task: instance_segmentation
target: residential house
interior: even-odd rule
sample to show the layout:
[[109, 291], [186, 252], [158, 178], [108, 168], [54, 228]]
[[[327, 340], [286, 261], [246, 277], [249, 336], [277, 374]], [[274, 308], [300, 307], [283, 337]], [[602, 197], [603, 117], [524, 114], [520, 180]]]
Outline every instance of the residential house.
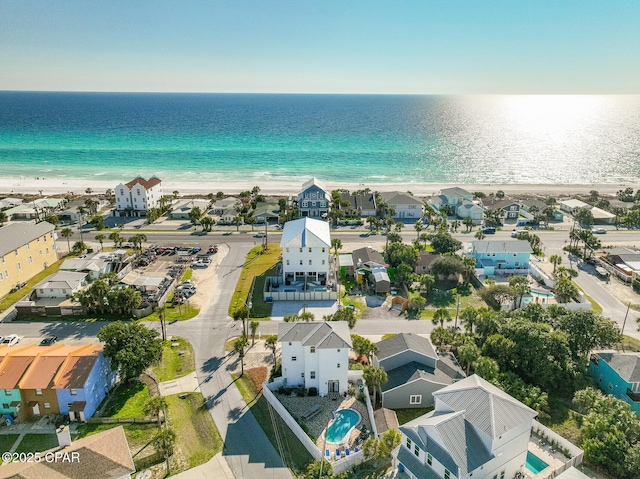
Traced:
[[431, 253], [423, 251], [420, 251], [418, 261], [414, 265], [414, 272], [417, 274], [430, 274], [431, 267], [434, 261], [441, 257], [441, 255], [435, 253]]
[[592, 206], [580, 200], [576, 199], [569, 199], [567, 200], [563, 200], [559, 201], [559, 206], [561, 210], [569, 213], [573, 214], [576, 209], [581, 208], [590, 208]]
[[20, 198], [18, 198], [7, 197], [0, 200], [0, 210], [4, 210], [13, 207], [17, 206], [23, 203], [23, 200]]
[[614, 266], [617, 276], [626, 281], [629, 282], [640, 275], [640, 251], [624, 247], [614, 247], [606, 250], [606, 260]]
[[41, 198], [27, 203], [23, 203], [6, 210], [5, 213], [9, 219], [16, 220], [34, 220], [38, 221], [43, 219], [46, 215], [51, 214], [63, 204], [64, 204], [66, 200], [62, 198]]
[[370, 192], [356, 192], [352, 193], [340, 192], [340, 196], [341, 202], [349, 203], [349, 206], [344, 208], [345, 214], [348, 216], [367, 217], [376, 215], [376, 206], [374, 193]]
[[484, 217], [484, 208], [479, 204], [475, 202], [464, 199], [461, 203], [457, 205], [455, 211], [456, 215], [460, 218], [471, 218], [475, 224], [480, 224]]
[[189, 215], [194, 208], [198, 207], [203, 214], [207, 214], [209, 210], [210, 202], [209, 200], [197, 199], [192, 199], [188, 200], [183, 200], [174, 205], [171, 211], [170, 215], [170, 219], [177, 220], [191, 220]]
[[329, 252], [331, 242], [329, 226], [328, 222], [306, 217], [285, 223], [283, 229], [280, 245], [282, 249], [282, 268], [283, 280], [287, 285], [295, 282], [310, 281], [317, 282], [324, 285], [330, 275]]
[[[72, 224], [80, 222], [82, 219], [82, 215], [84, 214], [85, 218], [90, 213], [84, 201], [80, 200], [75, 200], [67, 203], [62, 210], [55, 212], [59, 220], [59, 224]], [[98, 203], [95, 206], [95, 212], [99, 211], [108, 204], [105, 200], [98, 198], [91, 198]], [[84, 210], [83, 214], [79, 213]]]
[[1, 470], [4, 477], [18, 478], [95, 479], [131, 479], [132, 474], [136, 471], [130, 452], [129, 446], [122, 425], [83, 438], [72, 442], [68, 426], [57, 430], [59, 447], [40, 453], [42, 458], [49, 457], [68, 458], [66, 460], [16, 461], [2, 466]]
[[340, 254], [338, 257], [338, 262], [340, 269], [340, 273], [345, 275], [349, 277], [354, 277], [355, 271], [352, 254]]
[[95, 256], [91, 258], [70, 258], [65, 260], [60, 267], [60, 271], [66, 271], [82, 273], [86, 274], [90, 280], [94, 280], [111, 271], [112, 263]]
[[282, 352], [282, 374], [287, 386], [303, 386], [307, 388], [315, 387], [321, 397], [331, 393], [346, 394], [348, 387], [348, 354], [352, 346], [350, 334], [347, 322], [341, 321], [322, 322], [302, 322], [280, 323], [278, 327], [278, 340], [281, 344]]
[[56, 375], [70, 353], [80, 348], [61, 344], [53, 346], [42, 348], [21, 378], [18, 384], [21, 394], [21, 407], [18, 414], [21, 420], [49, 414], [59, 414], [60, 410], [57, 393], [53, 386]]
[[160, 199], [163, 194], [161, 179], [153, 176], [147, 180], [140, 176], [125, 184], [120, 184], [116, 186], [114, 191], [116, 200], [116, 207], [115, 211], [116, 217], [129, 212], [136, 216], [145, 216], [150, 209], [160, 207]]
[[437, 353], [429, 339], [415, 334], [400, 333], [390, 337], [377, 343], [378, 350], [373, 357], [373, 364], [384, 369], [389, 380], [381, 386], [382, 407], [391, 409], [404, 408], [419, 408], [430, 407], [434, 405], [433, 393], [465, 377], [464, 371], [460, 367], [452, 353]]
[[328, 191], [321, 182], [319, 182], [316, 178], [312, 178], [303, 184], [301, 190], [298, 194], [297, 197], [298, 208], [300, 216], [318, 218], [325, 217], [329, 209], [329, 204]]
[[606, 211], [576, 199], [571, 199], [565, 200], [559, 202], [560, 209], [573, 215], [576, 209], [581, 208], [585, 208], [591, 211], [595, 223], [604, 224], [613, 224], [616, 218], [615, 214]]
[[475, 374], [434, 392], [435, 406], [434, 410], [399, 427], [402, 437], [396, 458], [410, 478], [431, 479], [468, 479], [472, 478], [497, 479], [513, 478], [524, 471], [533, 420], [537, 413]]
[[492, 202], [487, 203], [485, 206], [490, 209], [497, 210], [501, 210], [503, 220], [512, 221], [518, 219], [520, 212], [520, 203], [514, 200], [505, 198], [501, 200], [496, 200]]
[[528, 274], [530, 256], [533, 251], [528, 241], [515, 239], [513, 240], [495, 240], [475, 241], [471, 243], [471, 249], [468, 255], [476, 259], [477, 274], [488, 276], [507, 274]]
[[[395, 191], [391, 192], [382, 192], [378, 194], [381, 200], [394, 210], [395, 213], [391, 216], [395, 219], [404, 219], [417, 220], [421, 218], [423, 213], [423, 202], [411, 194], [406, 192]], [[377, 207], [380, 206], [376, 204]]]
[[591, 375], [605, 393], [610, 394], [621, 400], [626, 402], [636, 414], [640, 414], [640, 353], [624, 353], [612, 351], [595, 351], [591, 356], [589, 364], [589, 368]]
[[0, 415], [11, 415], [15, 418], [20, 408], [21, 400], [20, 391], [18, 387], [18, 383], [32, 362], [36, 355], [37, 347], [33, 345], [22, 347], [15, 346], [11, 347], [4, 345], [0, 347]]
[[[550, 206], [545, 203], [537, 199], [533, 198], [526, 198], [518, 201], [520, 205], [520, 215], [528, 220], [532, 220], [535, 214], [543, 213], [541, 212]], [[553, 208], [553, 221], [563, 221], [564, 215], [561, 211], [554, 207]]]
[[278, 223], [279, 219], [280, 207], [278, 203], [262, 203], [257, 203], [257, 204], [253, 214], [258, 224], [266, 224]]
[[212, 210], [214, 214], [219, 216], [222, 223], [231, 224], [234, 222], [235, 218], [239, 216], [241, 212], [241, 206], [242, 202], [238, 199], [234, 197], [229, 197], [215, 202]]
[[15, 285], [29, 280], [57, 261], [57, 250], [55, 242], [56, 237], [53, 225], [47, 222], [42, 222], [35, 224], [13, 223], [0, 228], [0, 297], [4, 296], [10, 292]]
[[439, 194], [432, 196], [429, 200], [429, 204], [439, 212], [442, 208], [448, 208], [450, 213], [454, 213], [459, 205], [464, 201], [473, 202], [473, 194], [465, 189], [458, 187], [453, 187], [440, 190]]
[[61, 415], [69, 415], [71, 421], [85, 421], [92, 417], [100, 404], [115, 384], [117, 377], [117, 372], [111, 369], [110, 360], [104, 356], [102, 346], [89, 345], [71, 353], [63, 364], [53, 381], [53, 388], [56, 392]]
[[380, 294], [389, 293], [391, 285], [384, 258], [378, 251], [369, 246], [367, 247], [358, 249], [353, 251], [352, 256], [353, 267], [354, 271], [357, 275], [358, 284], [365, 282], [372, 286], [373, 290], [376, 294]]
[[83, 286], [87, 284], [87, 273], [81, 272], [62, 271], [50, 276], [39, 283], [33, 289], [37, 298], [68, 298], [80, 290]]

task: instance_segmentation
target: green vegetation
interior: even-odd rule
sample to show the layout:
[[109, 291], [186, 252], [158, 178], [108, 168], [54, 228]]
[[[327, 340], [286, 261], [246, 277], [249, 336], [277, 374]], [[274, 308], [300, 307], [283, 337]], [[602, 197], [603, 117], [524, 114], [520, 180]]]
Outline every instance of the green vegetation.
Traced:
[[[168, 420], [171, 427], [176, 432], [176, 449], [180, 450], [179, 455], [185, 461], [175, 461], [179, 464], [172, 464], [171, 469], [172, 473], [180, 472], [205, 463], [221, 450], [223, 446], [223, 441], [211, 417], [202, 394], [198, 393], [189, 393], [170, 396], [166, 397], [168, 408]], [[172, 456], [172, 459], [179, 459]]]
[[186, 269], [186, 270], [182, 276], [180, 281], [184, 281], [191, 280], [193, 275], [193, 269], [190, 267]]
[[[277, 444], [274, 430], [266, 399], [261, 394], [256, 392], [253, 382], [248, 375], [240, 377], [238, 374], [232, 374], [235, 383], [254, 416], [277, 451]], [[304, 471], [313, 459], [310, 454], [285, 423], [277, 414], [274, 414], [274, 419], [279, 434], [284, 436], [284, 444], [288, 445], [287, 450], [289, 454], [287, 458], [287, 465], [297, 473]]]
[[119, 418], [145, 417], [144, 406], [150, 395], [148, 387], [142, 383], [138, 382], [126, 383], [120, 384], [106, 397], [107, 404], [103, 414], [104, 417]]
[[590, 302], [592, 306], [592, 310], [594, 314], [602, 314], [603, 310], [602, 306], [597, 302], [590, 296], [584, 292], [584, 291], [581, 287], [576, 285], [580, 291], [584, 294], [585, 298]]
[[47, 277], [58, 272], [63, 260], [60, 260], [47, 268], [26, 282], [25, 286], [16, 292], [7, 294], [0, 302], [0, 312], [4, 311], [14, 304], [27, 294], [34, 286]]
[[264, 302], [262, 298], [262, 291], [266, 276], [275, 274], [275, 266], [280, 261], [281, 253], [281, 249], [277, 244], [269, 243], [266, 251], [263, 252], [262, 246], [257, 246], [251, 249], [247, 257], [230, 303], [228, 314], [233, 317], [234, 312], [249, 302], [249, 295], [254, 278], [256, 282], [251, 300], [252, 304], [251, 315], [251, 319], [268, 319], [271, 315], [272, 304]]
[[433, 406], [428, 408], [410, 408], [396, 409], [395, 412], [398, 420], [398, 424], [402, 425], [427, 413], [433, 410]]
[[[199, 308], [190, 304], [172, 304], [173, 297], [172, 293], [167, 300], [165, 311], [165, 319], [167, 323], [175, 321], [183, 321], [191, 319], [198, 315], [200, 312]], [[144, 321], [160, 321], [157, 311], [143, 318]]]
[[[4, 435], [0, 435], [0, 451], [9, 451], [19, 436], [19, 434], [8, 434]], [[1, 465], [1, 460], [0, 463]]]
[[153, 371], [158, 382], [167, 381], [181, 377], [195, 371], [194, 354], [192, 345], [184, 339], [175, 336], [170, 340], [163, 342], [163, 348], [162, 359], [159, 364], [153, 367]]
[[383, 340], [387, 339], [396, 335], [398, 333], [386, 333], [388, 334], [384, 334], [381, 339]]
[[59, 445], [56, 434], [25, 434], [25, 435], [19, 444], [15, 452], [19, 453], [40, 452], [55, 448]]

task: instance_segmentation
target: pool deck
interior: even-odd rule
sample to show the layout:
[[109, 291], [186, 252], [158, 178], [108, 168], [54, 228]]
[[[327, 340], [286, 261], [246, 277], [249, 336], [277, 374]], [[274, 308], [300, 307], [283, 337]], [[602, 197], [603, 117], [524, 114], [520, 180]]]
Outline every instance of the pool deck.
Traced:
[[534, 473], [525, 468], [525, 472], [528, 478], [533, 479], [539, 479], [546, 478], [552, 472], [562, 467], [569, 460], [561, 452], [551, 447], [550, 445], [543, 442], [536, 436], [532, 436], [533, 440], [529, 442], [528, 449], [530, 452], [549, 465], [537, 474]]

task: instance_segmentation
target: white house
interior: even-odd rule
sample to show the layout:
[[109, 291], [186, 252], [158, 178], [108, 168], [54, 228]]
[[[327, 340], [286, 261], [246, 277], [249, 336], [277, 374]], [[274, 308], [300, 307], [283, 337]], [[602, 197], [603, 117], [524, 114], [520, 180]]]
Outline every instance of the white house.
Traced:
[[282, 268], [283, 280], [287, 285], [295, 282], [312, 281], [325, 285], [330, 272], [329, 253], [331, 242], [329, 225], [327, 222], [307, 217], [285, 223], [280, 244], [282, 251]]
[[147, 180], [139, 176], [133, 180], [125, 184], [118, 184], [115, 189], [116, 207], [116, 215], [120, 215], [123, 211], [131, 211], [134, 215], [141, 216], [145, 216], [148, 210], [152, 208], [158, 208], [160, 204], [159, 200], [162, 196], [162, 189], [161, 180], [154, 176]]
[[94, 257], [95, 258], [70, 258], [65, 260], [60, 267], [61, 271], [81, 272], [88, 275], [91, 280], [94, 280], [99, 278], [111, 270], [111, 263], [103, 259]]
[[188, 220], [190, 219], [189, 215], [194, 208], [198, 207], [202, 213], [206, 215], [209, 211], [210, 201], [201, 199], [190, 199], [181, 201], [174, 205], [170, 214], [170, 219], [177, 219]]
[[484, 208], [478, 204], [469, 200], [465, 199], [459, 203], [455, 209], [456, 215], [461, 218], [471, 218], [477, 225], [483, 220], [484, 214]]
[[439, 194], [434, 196], [429, 199], [429, 204], [435, 209], [439, 211], [443, 208], [449, 207], [452, 213], [456, 211], [458, 206], [464, 201], [473, 202], [473, 194], [465, 189], [457, 187], [452, 187], [440, 190]]
[[34, 286], [33, 290], [38, 298], [66, 298], [70, 297], [76, 292], [80, 290], [86, 283], [87, 273], [63, 271], [55, 274], [51, 276]]
[[395, 213], [392, 217], [396, 219], [414, 219], [416, 220], [422, 217], [423, 209], [423, 203], [418, 199], [409, 193], [405, 192], [393, 191], [395, 192], [383, 192], [379, 193], [380, 198], [388, 205], [394, 209]]
[[537, 413], [477, 375], [473, 375], [450, 385], [434, 393], [435, 410], [401, 426], [402, 441], [397, 454], [397, 458], [410, 478], [480, 479], [511, 479], [524, 470], [533, 420]]
[[282, 352], [282, 374], [287, 386], [303, 386], [307, 389], [313, 387], [317, 388], [319, 396], [324, 396], [330, 393], [345, 394], [348, 388], [348, 355], [352, 345], [347, 322], [341, 321], [323, 322], [302, 322], [282, 323], [278, 324], [278, 339], [281, 344]]

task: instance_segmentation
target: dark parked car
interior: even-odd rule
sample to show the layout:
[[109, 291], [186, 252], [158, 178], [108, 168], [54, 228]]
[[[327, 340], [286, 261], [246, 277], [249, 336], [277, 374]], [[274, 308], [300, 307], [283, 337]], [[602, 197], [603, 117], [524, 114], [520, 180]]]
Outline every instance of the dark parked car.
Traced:
[[57, 341], [57, 337], [55, 336], [50, 336], [45, 338], [40, 342], [40, 346], [48, 346], [53, 344]]

